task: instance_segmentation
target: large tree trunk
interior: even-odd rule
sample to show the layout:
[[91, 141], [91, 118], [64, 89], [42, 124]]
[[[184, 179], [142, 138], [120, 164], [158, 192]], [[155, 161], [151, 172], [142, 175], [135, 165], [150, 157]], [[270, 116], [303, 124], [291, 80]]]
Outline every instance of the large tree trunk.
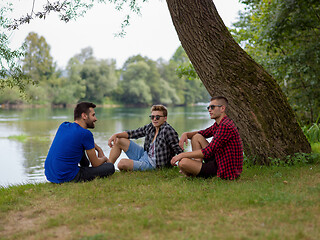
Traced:
[[212, 0], [167, 0], [168, 7], [176, 30], [182, 45], [190, 59], [198, 75], [211, 96], [222, 95], [229, 99], [229, 109], [227, 114], [232, 118], [238, 127], [243, 141], [246, 155], [255, 158], [260, 163], [266, 164], [270, 162], [269, 158], [283, 158], [298, 152], [310, 152], [311, 148], [308, 142], [295, 118], [293, 111], [280, 88], [273, 78], [244, 51], [234, 40], [218, 14]]

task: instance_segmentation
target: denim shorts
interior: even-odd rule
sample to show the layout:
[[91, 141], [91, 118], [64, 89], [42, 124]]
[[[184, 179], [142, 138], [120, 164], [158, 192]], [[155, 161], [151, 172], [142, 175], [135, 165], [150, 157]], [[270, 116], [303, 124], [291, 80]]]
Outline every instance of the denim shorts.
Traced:
[[150, 164], [148, 154], [145, 150], [144, 152], [144, 148], [140, 146], [134, 142], [130, 140], [130, 143], [129, 148], [127, 152], [125, 152], [129, 159], [133, 160], [133, 170], [135, 171], [139, 171], [152, 170], [155, 168]]

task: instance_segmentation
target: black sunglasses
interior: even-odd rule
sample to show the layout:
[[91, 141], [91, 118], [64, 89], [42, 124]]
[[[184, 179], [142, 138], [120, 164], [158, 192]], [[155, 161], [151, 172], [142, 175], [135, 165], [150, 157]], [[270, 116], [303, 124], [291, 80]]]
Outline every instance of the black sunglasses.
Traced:
[[152, 121], [155, 117], [156, 120], [158, 120], [162, 117], [166, 117], [165, 116], [155, 115], [151, 115], [149, 116]]
[[216, 107], [222, 107], [222, 105], [210, 105], [206, 108], [209, 110], [210, 108], [212, 110]]

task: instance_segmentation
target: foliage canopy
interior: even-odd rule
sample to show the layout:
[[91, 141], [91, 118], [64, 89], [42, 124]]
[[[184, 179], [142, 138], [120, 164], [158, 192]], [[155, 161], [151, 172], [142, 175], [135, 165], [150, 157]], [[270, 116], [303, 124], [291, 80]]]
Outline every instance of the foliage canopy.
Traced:
[[317, 118], [320, 111], [320, 30], [320, 2], [316, 0], [305, 1], [303, 0], [265, 0], [261, 1], [253, 0], [243, 0], [241, 2], [247, 5], [245, 12], [241, 13], [239, 22], [234, 24], [235, 28], [232, 31], [235, 38], [254, 59], [261, 64], [275, 77], [288, 98], [289, 102], [297, 114], [300, 120], [306, 123], [313, 123]]

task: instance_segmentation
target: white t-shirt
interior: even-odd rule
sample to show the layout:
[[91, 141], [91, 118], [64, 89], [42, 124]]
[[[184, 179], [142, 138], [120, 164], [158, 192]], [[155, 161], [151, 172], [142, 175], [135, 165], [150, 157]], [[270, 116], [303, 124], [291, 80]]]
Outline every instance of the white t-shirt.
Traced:
[[156, 168], [156, 163], [155, 148], [155, 141], [151, 143], [149, 149], [148, 154], [148, 158], [151, 165], [155, 168]]

